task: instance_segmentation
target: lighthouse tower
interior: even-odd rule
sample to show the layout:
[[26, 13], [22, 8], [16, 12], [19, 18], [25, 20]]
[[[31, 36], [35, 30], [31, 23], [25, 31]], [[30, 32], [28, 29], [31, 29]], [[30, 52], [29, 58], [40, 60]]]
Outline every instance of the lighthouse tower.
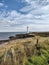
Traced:
[[27, 34], [29, 31], [29, 27], [27, 25]]

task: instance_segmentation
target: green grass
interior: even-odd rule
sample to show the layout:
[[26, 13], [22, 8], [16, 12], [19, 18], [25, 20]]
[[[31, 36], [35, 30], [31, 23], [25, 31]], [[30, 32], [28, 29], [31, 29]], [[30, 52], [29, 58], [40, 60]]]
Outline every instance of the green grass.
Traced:
[[43, 42], [43, 46], [41, 43], [40, 47], [41, 45], [41, 51], [40, 49], [41, 55], [39, 57], [36, 52], [38, 50], [36, 49], [35, 53], [37, 54], [35, 54], [28, 59], [25, 65], [49, 65], [49, 40], [48, 42], [47, 40]]
[[[40, 47], [40, 50], [36, 48], [36, 46], [32, 44], [32, 41], [27, 41], [29, 40], [22, 42], [21, 41], [17, 42], [13, 43], [15, 42], [5, 45], [7, 46], [5, 46], [1, 48], [0, 49], [0, 65], [49, 65], [49, 41], [47, 40], [43, 42], [40, 44], [39, 43]], [[42, 54], [38, 55], [40, 51], [40, 53]]]

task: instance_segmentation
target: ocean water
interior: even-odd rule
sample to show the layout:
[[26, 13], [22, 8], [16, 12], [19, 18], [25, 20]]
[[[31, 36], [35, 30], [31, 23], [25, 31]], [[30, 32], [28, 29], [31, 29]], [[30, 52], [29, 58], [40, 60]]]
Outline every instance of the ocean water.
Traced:
[[21, 34], [26, 32], [0, 32], [0, 40], [5, 40], [9, 39], [10, 36], [15, 36], [17, 34]]

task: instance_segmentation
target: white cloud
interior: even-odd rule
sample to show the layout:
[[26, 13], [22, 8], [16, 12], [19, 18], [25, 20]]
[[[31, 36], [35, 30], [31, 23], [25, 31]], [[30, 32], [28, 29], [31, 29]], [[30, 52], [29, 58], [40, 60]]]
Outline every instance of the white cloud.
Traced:
[[[30, 31], [38, 31], [43, 30], [41, 31], [49, 30], [48, 27], [49, 29], [49, 20], [45, 19], [44, 18], [48, 18], [49, 16], [49, 15], [44, 16], [46, 15], [39, 16], [35, 16], [30, 13], [25, 15], [23, 15], [14, 10], [10, 12], [9, 11], [6, 15], [8, 16], [5, 18], [3, 13], [2, 15], [2, 18], [0, 20], [0, 26], [2, 30], [4, 27], [5, 31], [11, 31], [9, 30], [14, 31], [22, 31], [20, 30], [25, 31], [27, 30], [25, 30], [28, 25], [30, 28], [29, 27]], [[38, 18], [42, 18], [45, 20], [41, 20]], [[19, 26], [18, 27], [18, 25], [19, 25]]]
[[4, 4], [2, 3], [0, 3], [0, 7], [4, 6]]
[[20, 11], [25, 12], [31, 11], [32, 9], [32, 11], [35, 10], [39, 9], [43, 7], [48, 8], [49, 6], [49, 1], [45, 0], [26, 0], [26, 2], [29, 2], [29, 5], [21, 9]]
[[[25, 12], [29, 12], [27, 14], [23, 14], [19, 13], [15, 10], [10, 11], [6, 13], [5, 10], [2, 14], [0, 11], [0, 28], [1, 26], [0, 31], [25, 31], [26, 31], [26, 27], [29, 26], [29, 30], [32, 31], [49, 31], [49, 4], [43, 6], [41, 5], [45, 3], [41, 3], [39, 6], [39, 0], [38, 1], [37, 3], [37, 1], [33, 2], [32, 0], [25, 0], [29, 3], [31, 4], [21, 9], [20, 11]], [[42, 1], [46, 2], [44, 0]], [[5, 16], [6, 16], [6, 17], [5, 18]], [[3, 29], [4, 29], [5, 30], [3, 30]]]

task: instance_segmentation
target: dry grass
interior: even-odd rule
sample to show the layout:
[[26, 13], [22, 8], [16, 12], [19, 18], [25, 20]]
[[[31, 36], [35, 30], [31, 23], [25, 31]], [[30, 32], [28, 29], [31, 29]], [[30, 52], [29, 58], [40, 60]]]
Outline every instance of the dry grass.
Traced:
[[[27, 65], [25, 64], [29, 57], [33, 57], [32, 56], [37, 54], [37, 52], [36, 54], [37, 50], [35, 46], [37, 39], [36, 41], [37, 37], [34, 37], [32, 38], [20, 39], [7, 42], [7, 44], [4, 44], [0, 46], [0, 65]], [[43, 54], [43, 50], [42, 49], [49, 49], [49, 45], [48, 47], [49, 41], [49, 37], [38, 37], [39, 39], [39, 43], [41, 47], [42, 48], [41, 50]], [[47, 43], [47, 44], [46, 45], [46, 43]], [[30, 65], [31, 65], [31, 64], [30, 63]]]

